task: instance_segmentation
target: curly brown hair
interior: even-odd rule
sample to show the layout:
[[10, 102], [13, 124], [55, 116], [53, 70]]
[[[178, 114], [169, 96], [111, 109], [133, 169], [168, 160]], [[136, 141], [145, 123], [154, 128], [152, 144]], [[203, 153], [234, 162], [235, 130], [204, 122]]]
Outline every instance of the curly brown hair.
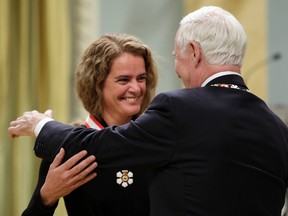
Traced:
[[106, 34], [102, 36], [88, 47], [83, 54], [80, 62], [76, 71], [76, 87], [78, 95], [83, 104], [83, 105], [88, 112], [98, 119], [102, 119], [101, 115], [103, 110], [103, 99], [102, 94], [103, 84], [111, 69], [113, 63], [116, 58], [123, 53], [130, 53], [134, 55], [143, 57], [145, 63], [145, 67], [147, 75], [146, 86], [146, 92], [143, 99], [140, 111], [135, 117], [137, 117], [146, 110], [155, 94], [158, 76], [156, 64], [152, 56], [151, 50], [139, 39], [132, 35], [112, 33], [114, 34]]

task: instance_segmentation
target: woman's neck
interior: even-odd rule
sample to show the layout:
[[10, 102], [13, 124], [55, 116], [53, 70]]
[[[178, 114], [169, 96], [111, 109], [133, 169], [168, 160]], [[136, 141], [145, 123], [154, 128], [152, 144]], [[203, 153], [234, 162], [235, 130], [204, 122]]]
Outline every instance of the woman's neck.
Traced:
[[106, 115], [107, 116], [104, 116], [102, 117], [105, 122], [106, 122], [108, 126], [117, 125], [117, 126], [125, 124], [129, 122], [132, 118], [133, 117], [114, 117]]

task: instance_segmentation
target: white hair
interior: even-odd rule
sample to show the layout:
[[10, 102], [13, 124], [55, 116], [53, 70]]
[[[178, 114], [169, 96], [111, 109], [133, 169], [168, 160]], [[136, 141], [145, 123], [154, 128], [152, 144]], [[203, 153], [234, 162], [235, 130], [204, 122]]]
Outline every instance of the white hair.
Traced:
[[247, 38], [242, 26], [236, 18], [230, 13], [219, 7], [213, 6], [206, 6], [189, 14], [182, 19], [176, 37], [176, 41], [181, 51], [182, 55], [184, 55], [187, 47], [193, 40], [200, 45], [207, 60], [210, 64], [225, 65], [236, 65], [241, 67], [246, 50], [247, 42]]

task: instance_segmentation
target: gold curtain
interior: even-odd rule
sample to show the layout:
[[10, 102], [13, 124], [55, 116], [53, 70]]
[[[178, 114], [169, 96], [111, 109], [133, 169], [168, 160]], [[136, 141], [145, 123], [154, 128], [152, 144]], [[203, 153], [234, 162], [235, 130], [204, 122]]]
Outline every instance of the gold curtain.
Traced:
[[185, 15], [194, 10], [206, 5], [212, 5], [219, 6], [231, 12], [242, 24], [247, 34], [248, 40], [248, 46], [247, 51], [242, 70], [242, 74], [247, 83], [248, 86], [251, 91], [264, 100], [267, 100], [267, 70], [265, 67], [260, 69], [262, 73], [256, 73], [260, 71], [253, 71], [253, 76], [248, 77], [248, 73], [251, 72], [250, 69], [254, 67], [256, 63], [264, 59], [266, 59], [267, 55], [267, 11], [267, 0], [200, 0], [184, 0], [184, 5]]
[[[31, 110], [36, 109], [42, 112], [49, 108], [55, 110], [54, 117], [63, 122], [68, 122], [69, 114], [70, 83], [71, 77], [70, 65], [71, 53], [70, 43], [71, 39], [70, 28], [69, 0], [0, 0], [0, 7], [0, 90], [0, 165], [0, 215], [11, 216], [18, 216], [27, 206], [36, 184], [40, 160], [34, 156], [33, 148], [34, 142], [33, 138], [22, 137], [12, 141], [8, 136], [7, 129], [9, 122], [27, 110]], [[66, 215], [62, 200], [58, 209], [55, 215]]]

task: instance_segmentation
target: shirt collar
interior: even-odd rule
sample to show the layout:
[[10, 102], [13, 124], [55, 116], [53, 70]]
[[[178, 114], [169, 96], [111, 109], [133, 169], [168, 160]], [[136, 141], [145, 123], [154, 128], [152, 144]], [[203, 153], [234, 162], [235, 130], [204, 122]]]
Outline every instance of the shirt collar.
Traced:
[[241, 76], [239, 73], [230, 71], [223, 71], [225, 72], [220, 72], [213, 75], [209, 77], [202, 83], [201, 87], [203, 87], [207, 85], [207, 83], [208, 83], [212, 80], [222, 76], [229, 75], [237, 75]]

